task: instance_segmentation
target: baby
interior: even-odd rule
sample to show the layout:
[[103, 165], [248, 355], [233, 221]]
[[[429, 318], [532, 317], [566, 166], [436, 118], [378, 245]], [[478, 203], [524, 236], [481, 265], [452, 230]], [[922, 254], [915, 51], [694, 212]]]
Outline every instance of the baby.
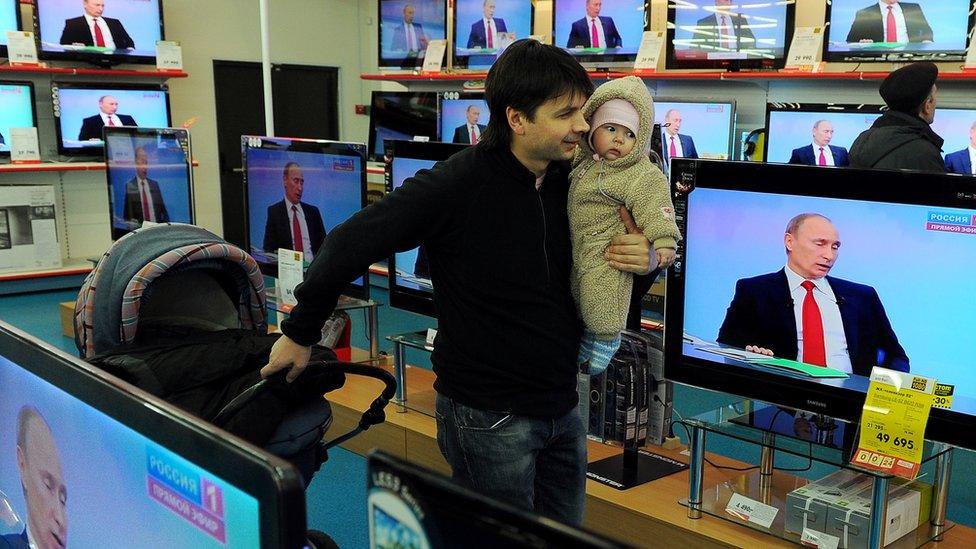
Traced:
[[600, 86], [583, 107], [583, 114], [590, 122], [589, 138], [581, 141], [574, 160], [571, 174], [568, 209], [573, 249], [572, 289], [585, 329], [578, 360], [581, 365], [587, 363], [591, 374], [598, 374], [605, 370], [620, 344], [620, 332], [625, 327], [633, 283], [632, 275], [612, 268], [603, 256], [613, 236], [626, 232], [618, 214], [621, 204], [632, 212], [637, 225], [654, 246], [658, 268], [663, 269], [674, 263], [676, 242], [681, 237], [675, 221], [668, 182], [662, 172], [648, 158], [654, 117], [652, 100], [646, 86], [639, 78], [633, 76], [610, 81]]

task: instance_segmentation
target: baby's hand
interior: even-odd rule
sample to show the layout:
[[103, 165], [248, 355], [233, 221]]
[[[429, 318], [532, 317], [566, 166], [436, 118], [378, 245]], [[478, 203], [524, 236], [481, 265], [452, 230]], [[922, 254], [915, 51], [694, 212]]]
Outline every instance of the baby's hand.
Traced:
[[676, 255], [675, 249], [671, 248], [659, 248], [655, 250], [657, 258], [658, 267], [663, 270], [669, 267], [674, 263]]

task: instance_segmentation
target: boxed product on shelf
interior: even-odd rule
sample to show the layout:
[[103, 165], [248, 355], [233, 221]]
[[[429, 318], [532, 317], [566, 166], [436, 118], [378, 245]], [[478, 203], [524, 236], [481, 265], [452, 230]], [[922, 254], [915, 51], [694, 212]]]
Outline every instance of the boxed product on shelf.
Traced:
[[[882, 545], [886, 546], [912, 532], [928, 519], [931, 509], [932, 485], [918, 481], [907, 483], [893, 480], [893, 485], [889, 491], [884, 533]], [[828, 512], [826, 533], [839, 537], [839, 549], [867, 549], [872, 505], [871, 499], [873, 486], [869, 485], [850, 497], [846, 497], [832, 503]]]
[[787, 493], [785, 531], [800, 534], [806, 529], [822, 532], [826, 532], [826, 525], [830, 506], [838, 500], [848, 497], [852, 497], [863, 489], [872, 487], [873, 478], [869, 476], [849, 469], [841, 469], [831, 474]]
[[0, 190], [0, 272], [5, 272], [57, 268], [61, 266], [61, 256], [57, 233], [55, 209], [55, 190], [53, 186], [15, 185], [1, 185]]

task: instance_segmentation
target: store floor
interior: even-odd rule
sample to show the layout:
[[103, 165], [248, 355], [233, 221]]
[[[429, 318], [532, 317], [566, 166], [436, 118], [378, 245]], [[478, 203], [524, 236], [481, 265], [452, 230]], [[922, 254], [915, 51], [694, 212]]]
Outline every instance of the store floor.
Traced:
[[[366, 504], [366, 461], [360, 456], [336, 447], [307, 490], [308, 526], [330, 533], [343, 549], [358, 549], [368, 547]], [[74, 341], [61, 335], [58, 303], [75, 300], [76, 290], [62, 291], [58, 290], [0, 296], [0, 318], [72, 355], [76, 354]], [[976, 477], [970, 472], [976, 470], [976, 453], [961, 451], [954, 457], [953, 485], [950, 491], [949, 519], [976, 528]], [[433, 327], [436, 323], [428, 318], [388, 307], [384, 280], [374, 276], [372, 298], [383, 305], [379, 309], [380, 349], [392, 353], [392, 345], [384, 339], [387, 335]], [[679, 386], [674, 391], [675, 408], [682, 416], [693, 415], [736, 400], [729, 395]], [[708, 439], [708, 450], [752, 463], [758, 463], [758, 449], [754, 447], [744, 448], [734, 445], [729, 439], [713, 436]], [[369, 347], [365, 334], [365, 318], [360, 311], [351, 314], [353, 321], [353, 345], [363, 348]], [[777, 467], [805, 468], [808, 460], [779, 455]], [[428, 354], [415, 350], [406, 357], [410, 363], [429, 367]], [[816, 479], [831, 472], [830, 468], [813, 464], [809, 472], [802, 473]], [[933, 473], [930, 466], [922, 471], [930, 483]], [[685, 440], [685, 433], [678, 429], [677, 434]]]

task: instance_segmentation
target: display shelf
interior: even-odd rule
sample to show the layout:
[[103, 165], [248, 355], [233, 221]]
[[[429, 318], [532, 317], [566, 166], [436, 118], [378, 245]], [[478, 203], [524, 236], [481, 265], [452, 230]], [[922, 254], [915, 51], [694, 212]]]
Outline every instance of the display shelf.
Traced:
[[125, 69], [106, 69], [75, 67], [26, 66], [0, 65], [0, 74], [9, 74], [13, 73], [24, 74], [49, 74], [73, 76], [140, 76], [167, 79], [172, 78], [187, 78], [188, 74], [182, 71], [139, 70]]
[[88, 274], [93, 268], [92, 263], [87, 259], [70, 259], [63, 262], [62, 266], [58, 268], [41, 270], [21, 271], [10, 273], [0, 273], [0, 282], [52, 277], [61, 276], [84, 275]]
[[[42, 162], [34, 164], [0, 164], [0, 173], [37, 172], [58, 172], [81, 171], [103, 171], [107, 168], [104, 162]], [[192, 167], [198, 167], [199, 163], [193, 160]]]
[[[597, 71], [589, 70], [590, 78], [617, 78], [630, 75], [635, 75], [647, 80], [713, 80], [752, 81], [789, 80], [882, 80], [890, 73], [886, 71], [821, 72], [816, 73], [787, 71], [746, 71], [734, 72], [712, 71], [671, 71], [649, 72], [628, 70], [610, 71]], [[365, 73], [360, 75], [362, 80], [389, 81], [455, 81], [480, 80], [487, 77], [487, 73], [459, 73], [420, 74], [410, 73]], [[938, 80], [976, 81], [976, 71], [959, 71], [957, 72], [940, 72]]]

